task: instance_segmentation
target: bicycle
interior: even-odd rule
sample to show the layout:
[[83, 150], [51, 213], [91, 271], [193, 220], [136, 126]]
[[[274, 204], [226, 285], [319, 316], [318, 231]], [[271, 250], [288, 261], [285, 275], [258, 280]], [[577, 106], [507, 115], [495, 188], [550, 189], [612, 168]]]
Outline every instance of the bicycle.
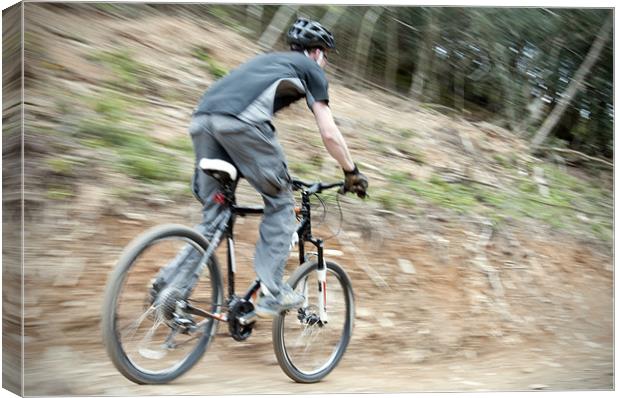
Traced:
[[[219, 323], [226, 322], [232, 338], [240, 342], [249, 338], [256, 321], [254, 306], [261, 282], [255, 279], [242, 296], [235, 293], [236, 264], [233, 232], [236, 217], [263, 214], [262, 207], [237, 206], [235, 196], [237, 169], [231, 164], [220, 160], [202, 159], [199, 164], [201, 170], [218, 180], [220, 191], [214, 198], [224, 209], [207, 230], [201, 231], [180, 225], [166, 225], [155, 227], [133, 240], [124, 250], [106, 288], [102, 323], [104, 343], [108, 354], [117, 369], [128, 379], [139, 384], [158, 384], [170, 382], [190, 370], [202, 356], [215, 336]], [[343, 356], [351, 338], [354, 318], [354, 297], [350, 278], [341, 266], [323, 258], [323, 240], [312, 235], [310, 198], [326, 190], [341, 187], [343, 183], [324, 184], [319, 182], [310, 183], [292, 179], [293, 190], [301, 192], [301, 206], [295, 210], [299, 224], [296, 234], [298, 240], [299, 265], [288, 280], [289, 285], [305, 296], [302, 307], [280, 313], [272, 322], [272, 342], [279, 366], [292, 380], [301, 383], [319, 382], [335, 368]], [[223, 283], [219, 265], [214, 252], [223, 239], [227, 244], [228, 296], [224, 304]], [[317, 252], [306, 252], [304, 243], [311, 243]], [[204, 236], [212, 236], [210, 243]]]

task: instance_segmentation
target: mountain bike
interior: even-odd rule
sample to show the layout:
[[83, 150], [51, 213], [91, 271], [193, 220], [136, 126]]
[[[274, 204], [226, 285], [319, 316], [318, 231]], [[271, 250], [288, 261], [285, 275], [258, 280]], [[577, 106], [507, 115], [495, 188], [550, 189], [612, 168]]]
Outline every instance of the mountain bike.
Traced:
[[[202, 231], [180, 225], [165, 225], [154, 227], [135, 239], [125, 248], [107, 285], [103, 306], [102, 331], [107, 353], [120, 373], [133, 382], [141, 384], [158, 384], [170, 382], [190, 370], [203, 355], [215, 336], [219, 323], [227, 323], [230, 336], [239, 342], [249, 338], [257, 321], [254, 305], [261, 287], [260, 280], [254, 280], [242, 295], [235, 292], [236, 265], [234, 239], [235, 218], [263, 214], [261, 207], [237, 206], [235, 196], [237, 169], [231, 164], [220, 160], [202, 159], [199, 164], [201, 170], [217, 180], [220, 188], [215, 200], [224, 207], [217, 219]], [[312, 235], [311, 197], [332, 188], [342, 187], [342, 183], [324, 184], [293, 179], [292, 188], [301, 193], [301, 205], [295, 209], [299, 225], [294, 237], [298, 239], [299, 265], [287, 281], [290, 286], [305, 297], [299, 308], [281, 312], [272, 322], [272, 343], [280, 368], [294, 381], [302, 383], [319, 382], [335, 368], [343, 356], [351, 338], [354, 318], [354, 297], [350, 278], [341, 266], [324, 258], [324, 241]], [[224, 300], [224, 286], [215, 249], [226, 241], [228, 294]], [[306, 251], [305, 243], [311, 244], [317, 251]]]

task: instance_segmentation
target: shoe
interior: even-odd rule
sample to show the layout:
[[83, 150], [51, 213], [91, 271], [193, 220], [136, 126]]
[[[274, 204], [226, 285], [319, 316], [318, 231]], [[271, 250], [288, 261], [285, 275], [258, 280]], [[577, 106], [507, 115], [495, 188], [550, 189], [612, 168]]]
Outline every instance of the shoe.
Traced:
[[292, 290], [288, 285], [284, 285], [277, 296], [266, 295], [261, 292], [255, 308], [256, 315], [262, 318], [274, 317], [278, 316], [281, 312], [300, 306], [304, 301], [304, 296]]

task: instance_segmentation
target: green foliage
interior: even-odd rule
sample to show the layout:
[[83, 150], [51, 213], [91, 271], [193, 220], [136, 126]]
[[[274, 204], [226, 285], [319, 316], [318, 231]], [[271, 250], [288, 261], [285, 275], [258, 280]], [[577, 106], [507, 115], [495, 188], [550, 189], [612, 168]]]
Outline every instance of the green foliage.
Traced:
[[94, 117], [84, 119], [79, 125], [77, 131], [79, 136], [88, 138], [90, 146], [118, 146], [123, 145], [129, 135], [125, 128], [121, 125], [126, 115], [126, 111], [129, 105], [119, 94], [110, 91], [104, 93], [93, 100], [94, 104], [93, 106], [96, 113]]
[[405, 139], [406, 140], [416, 136], [416, 132], [414, 130], [408, 129], [399, 129], [398, 132], [401, 138]]
[[209, 14], [217, 20], [227, 26], [237, 31], [243, 31], [242, 26], [239, 21], [245, 17], [244, 12], [240, 6], [232, 5], [222, 5], [212, 4], [208, 6]]
[[178, 162], [174, 157], [157, 150], [151, 143], [141, 147], [125, 147], [120, 150], [120, 158], [121, 160], [120, 169], [130, 176], [143, 181], [175, 181], [180, 179], [180, 172]]
[[313, 170], [313, 166], [307, 162], [292, 162], [289, 166], [292, 172], [301, 176], [306, 176], [310, 174]]
[[[338, 6], [328, 5], [303, 5], [299, 12], [301, 14], [309, 19], [320, 20], [323, 15], [330, 9], [332, 10], [336, 8], [342, 8]], [[332, 27], [328, 27], [328, 29], [330, 28]]]
[[539, 192], [538, 191], [538, 187], [535, 182], [528, 178], [525, 178], [520, 181], [517, 186], [519, 190], [523, 193], [530, 194]]
[[[302, 5], [297, 14], [322, 20], [328, 10], [338, 7], [345, 9], [335, 26], [330, 27], [336, 38], [340, 52], [329, 59], [340, 70], [348, 71], [356, 69], [355, 61], [367, 63], [367, 68], [356, 72], [371, 83], [387, 86], [404, 95], [410, 93], [414, 75], [425, 70], [423, 92], [414, 94], [422, 101], [434, 103], [431, 109], [450, 115], [459, 115], [461, 110], [453, 109], [464, 94], [465, 110], [475, 119], [504, 120], [510, 128], [520, 127], [533, 133], [540, 123], [521, 126], [529, 117], [528, 105], [534, 92], [540, 97], [547, 95], [557, 101], [557, 94], [564, 91], [587, 54], [603, 22], [613, 14], [611, 9], [464, 7], [386, 7], [370, 29], [361, 29], [368, 6], [322, 6]], [[613, 41], [609, 41], [583, 87], [582, 94], [573, 101], [572, 107], [588, 110], [590, 116], [576, 121], [564, 120], [565, 127], [554, 132], [570, 140], [572, 148], [612, 158], [613, 152], [613, 117], [610, 110], [613, 105]], [[243, 7], [238, 5], [208, 5], [209, 15], [229, 26], [244, 25], [248, 17]], [[204, 61], [206, 70], [217, 79], [227, 72], [210, 58], [203, 48], [196, 56]], [[264, 30], [278, 9], [287, 5], [264, 5], [260, 24]], [[390, 57], [397, 57], [397, 71], [391, 76], [384, 76]], [[363, 80], [350, 79], [345, 83], [349, 86], [360, 88]], [[400, 130], [400, 137], [406, 140], [411, 138], [412, 131]], [[368, 54], [357, 55], [358, 48], [370, 48]], [[460, 93], [460, 78], [465, 80], [464, 93]], [[389, 50], [395, 42], [399, 50], [397, 54]], [[370, 37], [360, 36], [361, 32], [371, 32]], [[357, 44], [369, 40], [369, 47]]]
[[140, 192], [142, 188], [138, 186], [129, 185], [127, 186], [114, 186], [110, 188], [110, 196], [123, 200], [130, 200], [138, 196], [139, 196]]
[[613, 242], [614, 237], [613, 234], [613, 225], [609, 223], [604, 221], [599, 221], [601, 222], [591, 224], [591, 229], [595, 237], [604, 241], [609, 242]]
[[56, 183], [51, 185], [47, 187], [46, 197], [51, 200], [66, 200], [72, 198], [74, 195], [74, 193], [70, 187]]
[[168, 143], [168, 146], [172, 149], [180, 151], [188, 155], [193, 155], [194, 153], [192, 141], [189, 137], [184, 135], [175, 139]]
[[[130, 103], [122, 96], [116, 92], [108, 91], [92, 100], [95, 115], [81, 122], [77, 129], [79, 138], [88, 146], [95, 148], [111, 150], [118, 155], [120, 161], [114, 166], [120, 171], [134, 178], [144, 181], [175, 181], [181, 177], [179, 163], [176, 158], [163, 150], [160, 145], [147, 135], [143, 128], [129, 117]], [[191, 147], [188, 147], [188, 137], [183, 140], [179, 139], [170, 145], [187, 153], [191, 151]], [[133, 122], [129, 128], [129, 122]], [[61, 167], [62, 163], [56, 166]]]
[[408, 172], [398, 171], [393, 171], [388, 175], [388, 179], [392, 182], [396, 184], [401, 185], [405, 184], [411, 181], [411, 177]]
[[149, 69], [144, 65], [134, 59], [132, 54], [126, 50], [117, 50], [113, 51], [105, 51], [92, 55], [91, 59], [100, 62], [110, 69], [114, 77], [111, 83], [123, 89], [141, 90], [143, 88]]
[[225, 68], [221, 66], [214, 62], [210, 62], [212, 63], [209, 63], [209, 72], [216, 78], [220, 78], [225, 76], [228, 72]]
[[395, 144], [396, 149], [416, 162], [421, 164], [425, 163], [425, 157], [423, 152], [417, 148], [412, 147], [411, 145], [406, 142], [400, 141]]
[[[23, 36], [24, 42], [24, 55], [26, 59], [35, 59], [43, 57], [45, 53], [45, 49], [41, 43], [43, 41], [39, 34], [29, 31], [25, 31]], [[4, 50], [3, 52], [7, 57], [11, 49], [14, 53], [18, 54], [21, 48], [20, 35], [7, 35], [4, 39], [4, 44], [3, 42]]]
[[[505, 211], [516, 217], [525, 216], [543, 221], [556, 228], [568, 230], [583, 230], [584, 215], [594, 231], [604, 230], [610, 233], [611, 225], [606, 225], [606, 217], [591, 215], [608, 212], [611, 218], [611, 211], [599, 205], [605, 201], [605, 195], [603, 190], [569, 174], [552, 165], [541, 165], [545, 172], [545, 178], [548, 182], [549, 196], [544, 198], [539, 192], [537, 185], [528, 178], [524, 178], [517, 184], [518, 192], [500, 204], [500, 210]], [[605, 236], [604, 232], [597, 237]]]
[[408, 186], [419, 195], [430, 202], [443, 207], [457, 211], [459, 213], [467, 213], [473, 210], [478, 202], [476, 195], [476, 190], [469, 186], [460, 184], [452, 184], [445, 181], [437, 176], [432, 176], [428, 182], [415, 180], [410, 181]]
[[[490, 118], [508, 120], [510, 126], [517, 126], [529, 116], [526, 108], [534, 88], [548, 87], [546, 93], [552, 96], [567, 89], [564, 81], [570, 81], [588, 52], [602, 22], [611, 14], [611, 10], [591, 9], [498, 8], [443, 8], [389, 7], [377, 21], [372, 33], [368, 67], [361, 72], [363, 78], [377, 84], [385, 84], [389, 78], [383, 73], [389, 57], [398, 57], [398, 71], [391, 86], [405, 96], [411, 91], [412, 75], [423, 69], [424, 49], [429, 48], [430, 69], [424, 79], [422, 101], [443, 103], [419, 106], [455, 116], [461, 113], [453, 108], [457, 94], [455, 79], [465, 74], [465, 97], [468, 119]], [[407, 171], [381, 170], [386, 186], [371, 190], [371, 199], [391, 211], [427, 203], [464, 214], [483, 214], [499, 223], [508, 218], [532, 218], [561, 229], [577, 228], [586, 223], [591, 233], [603, 239], [612, 239], [611, 209], [600, 205], [612, 203], [610, 188], [587, 183], [552, 165], [542, 165], [549, 185], [549, 197], [543, 197], [531, 176], [512, 175], [516, 182], [497, 188], [463, 181], [449, 184], [437, 175], [426, 181], [415, 180]], [[86, 117], [77, 125], [76, 137], [86, 144], [109, 154], [115, 167], [135, 179], [156, 184], [173, 193], [180, 188], [162, 182], [184, 180], [187, 170], [181, 167], [177, 157], [194, 155], [191, 141], [187, 135], [162, 144], [148, 136], [144, 123], [130, 116], [137, 103], [128, 96], [107, 90], [90, 101], [92, 116]], [[613, 46], [608, 44], [585, 82], [581, 95], [570, 105], [576, 110], [588, 108], [588, 116], [576, 116], [555, 132], [563, 138], [552, 137], [548, 145], [574, 148], [596, 155], [613, 156], [613, 121], [609, 106], [613, 101]], [[113, 78], [108, 87], [131, 91], [142, 90], [148, 78], [155, 77], [147, 66], [137, 61], [136, 54], [126, 49], [96, 52], [91, 58], [107, 68]], [[365, 135], [371, 151], [393, 156], [393, 148], [423, 163], [425, 155], [412, 145], [418, 127], [396, 128], [388, 124], [369, 125], [376, 133]], [[331, 55], [329, 60], [341, 70], [351, 70], [357, 46], [362, 18], [368, 7], [348, 7], [334, 28], [340, 53]], [[203, 10], [219, 21], [238, 29], [247, 17], [243, 5], [206, 5]], [[216, 80], [229, 72], [216, 61], [208, 47], [196, 46], [190, 53]], [[291, 163], [291, 171], [301, 177], [317, 177], [324, 165], [324, 157], [307, 153], [307, 160]], [[62, 156], [48, 160], [49, 170], [60, 176], [73, 176], [81, 165], [72, 158]], [[511, 173], [517, 165], [516, 155], [494, 154], [493, 159], [504, 173]], [[303, 5], [298, 14], [320, 19], [328, 8], [341, 6], [309, 6]], [[38, 54], [45, 54], [37, 36], [25, 31], [26, 46]], [[49, 197], [64, 198], [72, 195], [71, 189], [58, 185], [47, 191]], [[265, 27], [281, 5], [264, 5], [261, 24]], [[322, 150], [323, 145], [316, 131], [312, 130], [305, 143]], [[57, 73], [66, 73], [62, 65], [43, 59], [40, 65]], [[121, 13], [123, 7], [101, 4], [94, 7], [115, 14]], [[69, 114], [70, 104], [57, 102], [58, 114]], [[399, 54], [388, 53], [388, 40], [398, 42]], [[487, 61], [489, 69], [477, 75], [478, 65]], [[387, 26], [395, 20], [397, 28], [394, 36]], [[529, 72], [535, 72], [540, 76], [535, 80]], [[361, 85], [359, 80], [350, 85]]]
[[225, 68], [221, 66], [208, 54], [207, 50], [203, 47], [197, 47], [192, 51], [192, 55], [196, 58], [205, 63], [205, 66], [211, 75], [217, 79], [225, 76], [228, 72]]
[[310, 145], [315, 148], [324, 149], [324, 144], [320, 136], [316, 133], [317, 132], [313, 130], [309, 132], [311, 133], [310, 134], [305, 143], [309, 144]]
[[[463, 214], [482, 215], [500, 224], [508, 218], [516, 219], [531, 218], [561, 230], [583, 230], [583, 215], [605, 212], [596, 204], [605, 201], [605, 190], [572, 176], [552, 165], [543, 165], [549, 185], [549, 197], [543, 197], [539, 192], [538, 185], [529, 177], [522, 177], [513, 185], [514, 189], [496, 188], [480, 184], [460, 182], [449, 183], [435, 174], [427, 181], [411, 179], [407, 173], [396, 171], [387, 171], [386, 176], [390, 184], [386, 189], [373, 192], [372, 198], [381, 204], [386, 210], [395, 210], [401, 207], [416, 208], [414, 197], [431, 204]], [[609, 218], [596, 216], [587, 216], [593, 235], [600, 239], [612, 237], [609, 212]], [[583, 209], [582, 216], [576, 209]]]
[[514, 158], [508, 158], [499, 154], [494, 154], [493, 157], [494, 161], [504, 168], [510, 168], [514, 166], [515, 160]]
[[324, 159], [322, 155], [320, 154], [313, 154], [310, 159], [310, 163], [316, 170], [320, 170], [322, 167], [324, 163]]
[[117, 151], [120, 157], [120, 162], [119, 169], [134, 178], [145, 181], [177, 181], [180, 177], [179, 163], [175, 157], [165, 152], [149, 137], [143, 133], [127, 133], [122, 144], [118, 145]]
[[398, 201], [395, 193], [389, 190], [379, 189], [373, 193], [372, 199], [380, 204], [385, 210], [392, 211], [396, 210], [398, 205]]
[[368, 140], [373, 144], [377, 145], [381, 145], [385, 143], [385, 138], [381, 135], [372, 135], [368, 137]]
[[113, 122], [120, 122], [125, 115], [126, 109], [128, 105], [126, 101], [121, 97], [117, 95], [112, 94], [104, 97], [97, 101], [94, 108], [96, 112], [105, 117], [108, 121]]
[[69, 114], [71, 110], [71, 106], [70, 106], [69, 102], [61, 98], [55, 104], [58, 114], [63, 116]]
[[54, 173], [58, 175], [67, 176], [73, 176], [76, 172], [76, 168], [82, 164], [82, 161], [79, 159], [67, 156], [59, 155], [59, 156], [48, 159], [46, 163], [49, 169]]
[[118, 6], [112, 3], [94, 3], [93, 6], [96, 9], [106, 14], [112, 14], [117, 10]]
[[127, 135], [127, 131], [120, 126], [115, 124], [111, 124], [102, 119], [94, 119], [92, 120], [86, 120], [80, 124], [78, 132], [84, 136], [90, 138], [88, 141], [91, 147], [108, 146], [114, 146], [123, 145]]

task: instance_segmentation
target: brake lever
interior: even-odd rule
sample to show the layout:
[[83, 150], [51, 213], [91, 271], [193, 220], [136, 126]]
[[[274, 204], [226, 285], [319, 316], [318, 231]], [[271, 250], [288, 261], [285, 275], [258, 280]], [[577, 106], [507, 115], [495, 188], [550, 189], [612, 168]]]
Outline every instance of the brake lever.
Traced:
[[358, 197], [359, 198], [365, 200], [369, 198], [369, 196], [367, 192], [360, 193], [358, 192], [354, 192]]
[[365, 192], [361, 194], [357, 192], [353, 191], [346, 191], [344, 185], [338, 190], [338, 194], [343, 195], [347, 195], [345, 194], [349, 192], [355, 194], [360, 198], [363, 199], [369, 199], [370, 197], [367, 192]]

